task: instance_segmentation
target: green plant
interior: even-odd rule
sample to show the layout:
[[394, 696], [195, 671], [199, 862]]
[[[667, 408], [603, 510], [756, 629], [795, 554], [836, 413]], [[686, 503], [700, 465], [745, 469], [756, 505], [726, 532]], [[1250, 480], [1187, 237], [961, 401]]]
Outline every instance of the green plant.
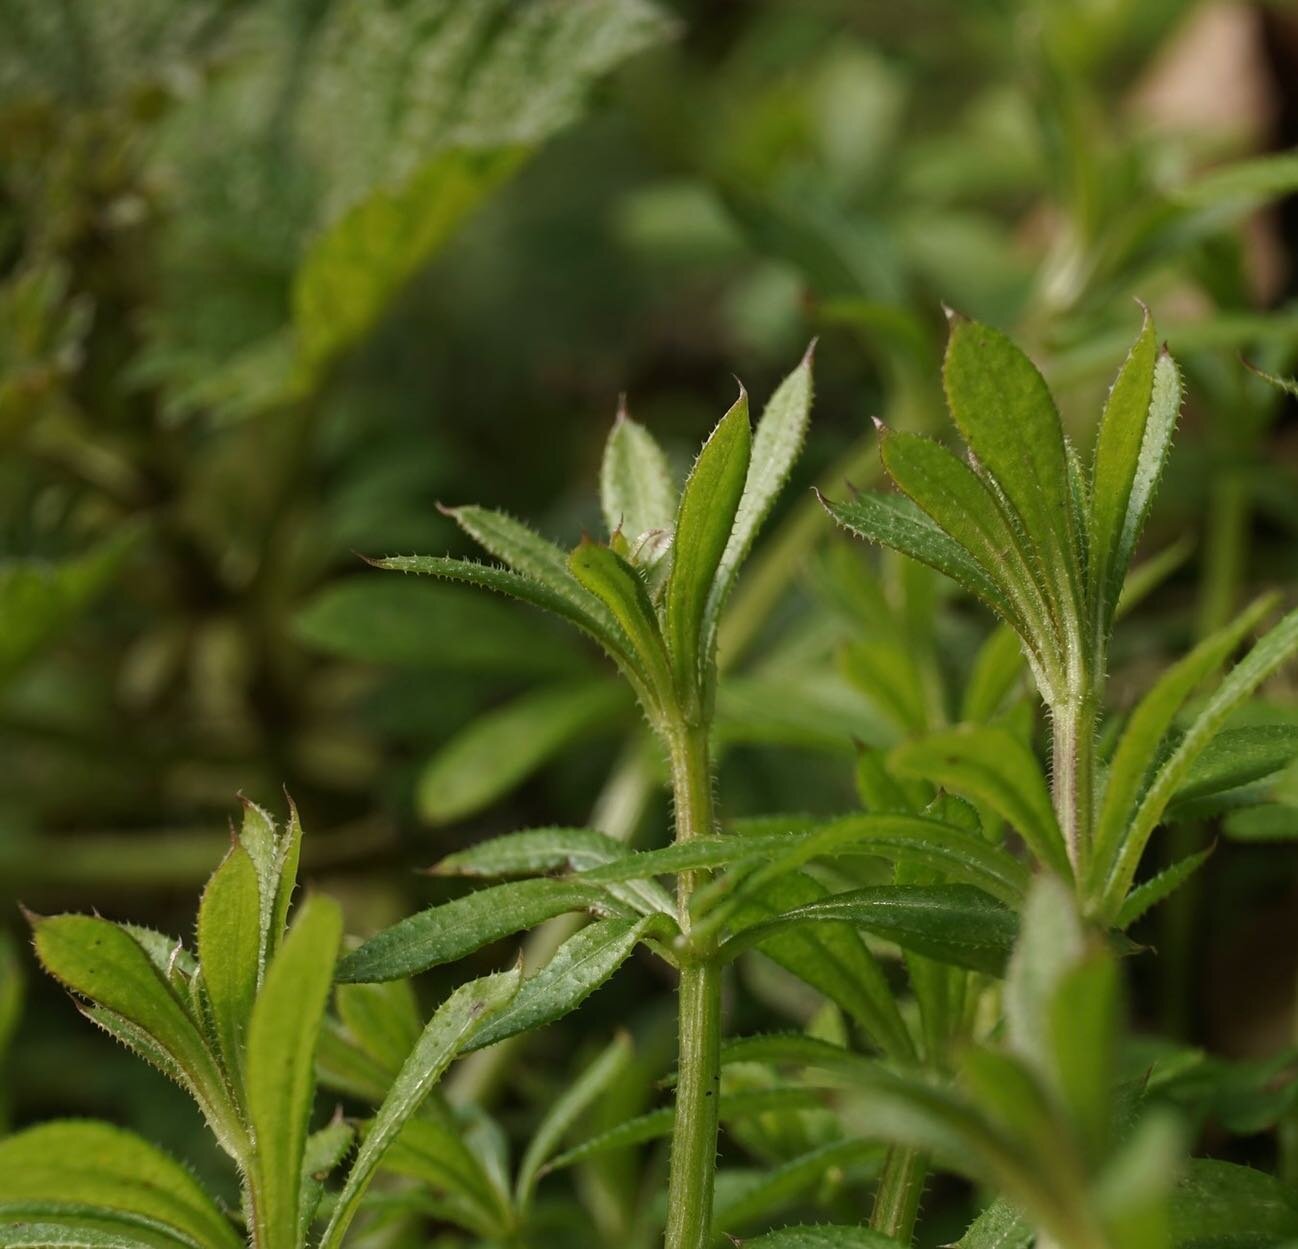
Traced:
[[1298, 649], [1298, 612], [1287, 616], [1260, 640], [1183, 730], [1173, 722], [1197, 687], [1225, 662], [1272, 605], [1263, 599], [1171, 667], [1136, 707], [1106, 761], [1099, 756], [1101, 716], [1111, 634], [1125, 578], [1169, 452], [1181, 401], [1180, 378], [1149, 317], [1109, 393], [1088, 472], [1064, 432], [1050, 393], [1031, 361], [1002, 334], [954, 315], [943, 373], [949, 406], [969, 449], [967, 463], [928, 438], [881, 429], [882, 463], [903, 494], [861, 496], [851, 503], [825, 505], [837, 521], [855, 533], [889, 545], [951, 577], [988, 605], [1016, 635], [1052, 724], [1050, 792], [1034, 759], [994, 726], [966, 727], [918, 740], [898, 754], [900, 768], [985, 803], [1017, 829], [1042, 865], [1072, 881], [1084, 911], [1102, 924], [1126, 927], [1194, 870], [1203, 856], [1181, 861], [1137, 888], [1136, 873], [1151, 835], [1173, 803], [1242, 786], [1281, 767], [1292, 754], [1288, 733], [1271, 742], [1226, 724], [1259, 685]]
[[[247, 803], [242, 828], [205, 888], [199, 909], [194, 949], [154, 931], [87, 915], [30, 916], [38, 958], [92, 1022], [183, 1087], [197, 1103], [208, 1129], [239, 1173], [242, 1223], [248, 1243], [263, 1249], [340, 1245], [378, 1166], [455, 1055], [514, 997], [520, 979], [517, 969], [461, 986], [435, 1013], [392, 1074], [318, 1236], [313, 1232], [328, 1177], [356, 1144], [354, 1128], [340, 1117], [312, 1132], [316, 1054], [341, 938], [341, 910], [330, 898], [310, 894], [289, 917], [302, 841], [295, 810], [281, 831], [261, 809]], [[104, 1123], [71, 1120], [46, 1122], [0, 1141], [0, 1244], [13, 1247], [64, 1246], [109, 1249], [146, 1245], [234, 1249], [245, 1237], [185, 1169], [136, 1135]]]

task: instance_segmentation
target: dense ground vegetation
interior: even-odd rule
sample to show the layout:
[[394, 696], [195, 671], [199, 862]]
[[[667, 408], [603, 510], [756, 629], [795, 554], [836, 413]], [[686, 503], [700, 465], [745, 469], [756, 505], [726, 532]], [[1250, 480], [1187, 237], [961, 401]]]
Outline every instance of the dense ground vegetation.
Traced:
[[821, 1249], [1259, 1249], [1298, 1246], [1298, 460], [1293, 439], [1298, 363], [1298, 22], [1287, 5], [1190, 3], [671, 4], [667, 0], [0, 0], [0, 1247], [413, 1246]]

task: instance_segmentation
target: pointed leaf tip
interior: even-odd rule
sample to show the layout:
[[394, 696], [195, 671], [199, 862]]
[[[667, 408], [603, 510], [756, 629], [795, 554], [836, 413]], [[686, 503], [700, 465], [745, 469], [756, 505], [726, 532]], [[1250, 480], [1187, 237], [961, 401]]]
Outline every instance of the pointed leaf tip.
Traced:
[[968, 321], [968, 317], [953, 308], [943, 301], [940, 305], [942, 309], [944, 316], [950, 326], [954, 326]]
[[802, 363], [809, 366], [814, 363], [815, 355], [819, 340], [819, 335], [811, 339], [805, 351], [802, 359]]

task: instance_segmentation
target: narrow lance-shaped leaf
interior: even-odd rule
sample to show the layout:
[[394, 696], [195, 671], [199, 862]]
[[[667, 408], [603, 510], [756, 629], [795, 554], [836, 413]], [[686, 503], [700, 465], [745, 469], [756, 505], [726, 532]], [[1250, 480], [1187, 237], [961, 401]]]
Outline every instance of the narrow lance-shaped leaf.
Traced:
[[1298, 610], [1288, 614], [1254, 646], [1244, 658], [1228, 675], [1153, 778], [1123, 837], [1103, 894], [1104, 913], [1111, 916], [1117, 912], [1130, 887], [1146, 845], [1167, 806], [1194, 763], [1234, 711], [1269, 675], [1290, 659], [1298, 648]]
[[1212, 846], [1205, 850], [1184, 857], [1137, 887], [1128, 894], [1114, 919], [1114, 927], [1120, 930], [1126, 930], [1153, 907], [1176, 891], [1212, 854]]
[[669, 530], [673, 523], [677, 500], [665, 455], [649, 431], [620, 409], [605, 446], [600, 475], [601, 502], [608, 533], [622, 532], [631, 543], [650, 530]]
[[735, 1242], [740, 1249], [899, 1249], [900, 1243], [891, 1237], [865, 1227], [857, 1226], [808, 1225], [784, 1228], [752, 1238], [746, 1238]]
[[245, 1083], [249, 1118], [255, 1134], [256, 1148], [253, 1166], [257, 1243], [268, 1249], [295, 1249], [301, 1216], [303, 1154], [315, 1085], [314, 1058], [342, 931], [341, 911], [333, 900], [316, 895], [305, 900], [278, 953], [271, 963], [252, 1013], [247, 1046]]
[[1092, 641], [1100, 654], [1127, 570], [1118, 561], [1150, 407], [1157, 350], [1156, 331], [1147, 309], [1142, 328], [1108, 395], [1098, 431], [1092, 473], [1089, 543], [1088, 586], [1098, 636]]
[[456, 960], [489, 943], [566, 912], [587, 910], [613, 915], [619, 908], [608, 892], [598, 887], [569, 881], [542, 879], [508, 883], [476, 892], [410, 916], [374, 936], [340, 960], [336, 978], [343, 983], [392, 980]]
[[1182, 385], [1178, 366], [1165, 349], [1155, 364], [1150, 404], [1135, 475], [1132, 481], [1123, 527], [1114, 563], [1125, 570], [1130, 564], [1138, 541], [1147, 519], [1167, 460], [1181, 407]]
[[91, 1121], [50, 1121], [0, 1140], [0, 1223], [40, 1219], [86, 1220], [140, 1243], [159, 1231], [175, 1239], [176, 1243], [210, 1249], [240, 1249], [244, 1242], [187, 1169], [136, 1135], [113, 1125]]
[[1058, 665], [1062, 642], [1051, 614], [1051, 583], [1034, 563], [1024, 540], [1003, 513], [1001, 503], [986, 482], [959, 458], [932, 440], [916, 434], [882, 432], [880, 448], [884, 466], [896, 484], [977, 562], [1014, 608], [1006, 619], [1044, 666]]
[[633, 1049], [629, 1035], [621, 1032], [560, 1096], [556, 1098], [538, 1126], [521, 1161], [515, 1187], [515, 1201], [519, 1207], [525, 1209], [529, 1203], [542, 1166], [561, 1142], [564, 1135], [585, 1110], [613, 1084], [632, 1058]]
[[512, 1003], [479, 1032], [468, 1048], [475, 1050], [552, 1023], [574, 1010], [611, 977], [646, 936], [661, 930], [663, 936], [676, 926], [666, 915], [633, 919], [616, 917], [591, 923], [563, 943], [545, 966], [524, 981]]
[[763, 524], [769, 515], [791, 472], [803, 444], [809, 420], [813, 389], [812, 369], [814, 342], [796, 369], [784, 379], [766, 405], [753, 436], [747, 475], [731, 533], [715, 577], [707, 607], [707, 634], [715, 630], [726, 597]]
[[370, 562], [383, 570], [434, 576], [503, 594], [547, 611], [576, 626], [599, 644], [624, 672], [632, 674], [636, 672], [629, 642], [605, 612], [593, 612], [586, 602], [572, 598], [533, 578], [497, 566], [448, 557], [412, 556], [388, 556]]
[[255, 866], [241, 843], [236, 842], [207, 884], [201, 900], [197, 926], [197, 943], [203, 983], [225, 1069], [236, 1083], [241, 1083], [243, 1042], [257, 992], [260, 968], [260, 890]]
[[570, 554], [568, 564], [574, 577], [605, 604], [631, 643], [645, 677], [645, 683], [656, 695], [654, 707], [670, 697], [670, 664], [654, 608], [645, 585], [638, 572], [611, 548], [585, 541]]
[[1029, 749], [1006, 729], [993, 726], [963, 726], [896, 747], [889, 760], [899, 774], [922, 777], [989, 806], [1014, 827], [1040, 861], [1067, 878], [1071, 875], [1063, 840], [1039, 763]]
[[836, 894], [794, 909], [742, 931], [724, 943], [718, 956], [726, 960], [787, 928], [809, 923], [838, 922], [861, 928], [930, 958], [994, 975], [1002, 974], [1019, 929], [1015, 913], [978, 889], [964, 885], [935, 885], [931, 886], [876, 886]]
[[1032, 362], [1007, 336], [984, 325], [953, 317], [943, 369], [944, 385], [951, 414], [972, 452], [1004, 491], [1007, 501], [1022, 520], [1025, 539], [1036, 552], [1044, 579], [1053, 587], [1054, 606], [1064, 619], [1074, 618], [1081, 604], [1078, 536], [1075, 532], [1062, 425], [1046, 383]]
[[1213, 739], [1193, 763], [1173, 798], [1177, 803], [1232, 789], [1266, 777], [1287, 766], [1298, 754], [1298, 725], [1276, 724], [1272, 725], [1256, 725], [1224, 730]]
[[[122, 928], [98, 917], [64, 915], [32, 918], [37, 953], [45, 969], [70, 990], [92, 1001], [130, 1029], [146, 1048], [157, 1051], [160, 1064], [168, 1074], [182, 1081], [197, 1099], [224, 1149], [240, 1158], [246, 1147], [245, 1135], [236, 1118], [222, 1074], [190, 1015], [142, 947]], [[104, 1019], [105, 1028], [114, 1020]]]
[[336, 1203], [320, 1243], [320, 1249], [334, 1249], [341, 1244], [378, 1166], [406, 1122], [414, 1115], [451, 1062], [478, 1029], [509, 1002], [518, 989], [521, 974], [517, 969], [480, 979], [461, 987], [437, 1010], [408, 1057], [374, 1119]]
[[1143, 783], [1164, 736], [1185, 700], [1205, 678], [1217, 669], [1275, 602], [1266, 596], [1252, 604], [1233, 621], [1204, 640], [1166, 671], [1138, 704], [1129, 721], [1111, 760], [1096, 826], [1088, 876], [1090, 892], [1101, 887], [1138, 800]]
[[667, 589], [665, 631], [680, 700], [697, 715], [703, 653], [705, 613], [717, 571], [731, 535], [749, 467], [751, 443], [747, 394], [742, 389], [739, 397], [713, 431], [699, 455], [684, 488], [676, 519], [673, 561]]
[[834, 503], [818, 493], [821, 504], [840, 525], [855, 535], [898, 551], [948, 576], [986, 604], [1003, 620], [1017, 620], [1017, 610], [1002, 588], [962, 546], [951, 538], [910, 499], [901, 495], [862, 493], [848, 503]]

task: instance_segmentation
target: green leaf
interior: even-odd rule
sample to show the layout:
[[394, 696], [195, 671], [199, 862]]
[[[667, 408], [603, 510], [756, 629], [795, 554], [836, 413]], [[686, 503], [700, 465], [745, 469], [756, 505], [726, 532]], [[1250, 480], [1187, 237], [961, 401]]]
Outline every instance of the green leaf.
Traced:
[[4, 1249], [158, 1249], [159, 1243], [166, 1245], [168, 1241], [148, 1239], [139, 1232], [122, 1235], [94, 1228], [25, 1220], [11, 1224], [0, 1223], [0, 1246]]
[[408, 980], [399, 980], [380, 984], [344, 984], [336, 986], [335, 997], [337, 1012], [351, 1039], [389, 1076], [395, 1075], [415, 1045], [422, 1028], [422, 1022], [413, 990]]
[[1149, 910], [1177, 890], [1211, 856], [1212, 847], [1184, 857], [1135, 888], [1126, 897], [1114, 920], [1114, 928], [1125, 931]]
[[553, 1154], [563, 1137], [583, 1112], [617, 1080], [634, 1054], [629, 1034], [621, 1033], [585, 1069], [577, 1080], [555, 1099], [539, 1124], [520, 1163], [515, 1189], [515, 1204], [525, 1210], [530, 1203], [537, 1178], [544, 1164]]
[[1210, 1159], [1191, 1159], [1170, 1200], [1170, 1229], [1174, 1249], [1270, 1249], [1286, 1238], [1298, 1238], [1298, 1194], [1268, 1174], [1245, 1167]]
[[[602, 833], [588, 829], [549, 828], [529, 830], [492, 839], [445, 858], [431, 872], [440, 876], [499, 877], [547, 875], [562, 871], [580, 872], [610, 864], [628, 857], [631, 852], [621, 843]], [[610, 888], [610, 893], [636, 910], [647, 912], [673, 912], [675, 903], [655, 880], [632, 880], [627, 888]]]
[[979, 651], [963, 695], [960, 717], [964, 722], [987, 723], [998, 713], [1021, 678], [1024, 668], [1024, 655], [1020, 640], [1008, 626], [1001, 625], [991, 633]]
[[1298, 398], [1298, 378], [1289, 378], [1266, 372], [1257, 368], [1245, 361], [1245, 365], [1252, 373], [1283, 393]]
[[563, 943], [544, 967], [523, 982], [513, 1002], [476, 1036], [470, 1048], [478, 1049], [519, 1034], [532, 1031], [556, 1021], [574, 1010], [613, 975], [645, 936], [673, 925], [665, 916], [649, 916], [640, 919], [614, 918], [597, 921], [584, 928]]
[[597, 914], [614, 914], [618, 909], [606, 889], [570, 881], [540, 879], [514, 882], [484, 889], [413, 915], [384, 930], [344, 956], [336, 969], [339, 982], [389, 981], [456, 960], [496, 940], [530, 928], [548, 918], [571, 911], [590, 911]]
[[952, 320], [943, 369], [944, 385], [952, 417], [983, 469], [995, 479], [1022, 524], [1022, 540], [1035, 552], [1041, 573], [1052, 589], [1052, 603], [1064, 622], [1076, 616], [1080, 603], [1079, 536], [1074, 530], [1066, 452], [1061, 423], [1045, 381], [1030, 360], [1007, 336], [989, 327], [957, 317]]
[[677, 512], [672, 566], [666, 594], [665, 633], [677, 685], [677, 694], [686, 708], [696, 704], [700, 696], [703, 666], [708, 661], [703, 652], [706, 610], [718, 570], [732, 534], [749, 467], [751, 445], [747, 393], [741, 390], [740, 396], [712, 432], [703, 447], [686, 482]]
[[1256, 643], [1245, 658], [1226, 676], [1168, 758], [1161, 764], [1133, 815], [1106, 881], [1102, 899], [1106, 914], [1116, 914], [1131, 884], [1147, 843], [1169, 802], [1189, 775], [1194, 763], [1233, 713], [1271, 673], [1288, 661], [1298, 647], [1298, 610], [1288, 614]]
[[1293, 192], [1298, 186], [1298, 155], [1285, 152], [1225, 164], [1212, 169], [1175, 192], [1175, 199], [1181, 203], [1199, 207], [1219, 206], [1225, 204], [1243, 207], [1258, 205]]
[[624, 410], [620, 409], [605, 446], [600, 475], [601, 504], [609, 536], [621, 531], [632, 545], [650, 531], [670, 531], [674, 522], [677, 500], [666, 458], [652, 434], [643, 426], [629, 417]]
[[120, 927], [98, 917], [63, 915], [50, 918], [31, 916], [37, 953], [44, 968], [67, 988], [107, 1011], [112, 1018], [99, 1020], [106, 1026], [119, 1021], [143, 1043], [169, 1076], [180, 1081], [194, 1096], [223, 1147], [237, 1159], [247, 1145], [237, 1120], [223, 1076], [190, 1015], [139, 943]]
[[450, 151], [429, 161], [400, 186], [376, 188], [313, 241], [296, 274], [292, 296], [299, 369], [303, 382], [311, 382], [330, 359], [368, 333], [399, 289], [441, 248], [467, 215], [519, 167], [526, 151], [515, 146], [491, 151]]
[[796, 369], [785, 378], [767, 403], [753, 436], [746, 478], [731, 532], [715, 576], [708, 601], [705, 635], [713, 634], [726, 597], [789, 476], [803, 445], [809, 420], [813, 389], [812, 370], [814, 343]]
[[790, 910], [739, 932], [720, 947], [719, 958], [728, 959], [786, 929], [809, 923], [832, 922], [847, 923], [933, 959], [993, 975], [1002, 975], [1019, 929], [1015, 913], [978, 888], [959, 884], [923, 886], [875, 886], [839, 893]]
[[828, 1176], [846, 1173], [858, 1176], [876, 1171], [883, 1152], [874, 1141], [856, 1139], [832, 1142], [818, 1147], [757, 1175], [736, 1194], [718, 1199], [713, 1224], [719, 1232], [761, 1220], [775, 1211], [787, 1207], [804, 1194], [822, 1184]]
[[243, 1240], [187, 1170], [132, 1132], [94, 1121], [55, 1120], [22, 1131], [0, 1141], [0, 1223], [42, 1219], [95, 1219], [129, 1240], [134, 1233], [163, 1232], [180, 1243], [206, 1249], [239, 1249]]
[[579, 628], [594, 640], [626, 671], [634, 672], [630, 644], [596, 599], [573, 581], [572, 585], [581, 595], [566, 593], [540, 581], [505, 568], [445, 557], [423, 556], [391, 556], [371, 561], [377, 567], [389, 571], [435, 576], [493, 591], [519, 600], [558, 616]]
[[433, 670], [533, 676], [571, 675], [581, 664], [572, 647], [503, 604], [452, 586], [364, 576], [349, 578], [326, 587], [308, 601], [293, 620], [294, 634], [310, 648], [337, 656], [372, 663]]
[[261, 973], [261, 902], [257, 870], [243, 844], [236, 842], [207, 884], [200, 903], [197, 926], [197, 946], [204, 988], [219, 1049], [228, 1073], [238, 1088], [242, 1079], [244, 1041]]
[[1021, 740], [1002, 727], [965, 725], [898, 746], [889, 756], [890, 765], [898, 774], [919, 777], [953, 790], [991, 808], [1014, 827], [1038, 859], [1068, 879], [1071, 875], [1066, 850], [1042, 771], [1034, 755]]
[[302, 1171], [302, 1187], [300, 1201], [299, 1245], [305, 1246], [309, 1239], [309, 1229], [316, 1216], [324, 1191], [325, 1180], [339, 1165], [352, 1147], [356, 1134], [354, 1127], [336, 1113], [334, 1120], [308, 1137], [305, 1146]]
[[932, 568], [954, 580], [1005, 620], [1015, 620], [1016, 609], [1003, 589], [963, 547], [949, 536], [906, 496], [863, 493], [848, 503], [833, 503], [818, 492], [821, 504], [842, 527], [857, 536], [893, 549]]
[[1131, 483], [1124, 523], [1115, 556], [1115, 567], [1129, 568], [1138, 541], [1145, 524], [1170, 451], [1182, 401], [1182, 386], [1178, 366], [1165, 349], [1156, 360], [1149, 410], [1134, 478]]
[[255, 1134], [256, 1148], [252, 1164], [258, 1244], [270, 1249], [295, 1249], [301, 1217], [303, 1158], [315, 1085], [314, 1056], [331, 984], [342, 927], [341, 911], [333, 900], [318, 895], [307, 898], [269, 968], [253, 1009], [246, 1048], [245, 1081], [249, 1120]]
[[0, 659], [0, 681], [6, 679], [64, 629], [102, 593], [135, 543], [136, 534], [129, 530], [120, 537], [104, 542], [81, 557], [56, 563], [33, 560], [0, 560]]
[[1098, 1165], [1106, 1155], [1110, 1142], [1119, 1024], [1119, 989], [1115, 958], [1103, 948], [1090, 951], [1084, 959], [1063, 976], [1047, 1008], [1046, 1024], [1052, 1051], [1052, 1085], [1072, 1124], [1091, 1166]]
[[611, 548], [585, 541], [569, 555], [568, 566], [574, 577], [606, 606], [631, 642], [647, 686], [657, 694], [656, 705], [670, 698], [670, 664], [656, 614], [644, 582], [638, 572]]
[[745, 1238], [735, 1242], [741, 1249], [899, 1249], [900, 1243], [893, 1238], [861, 1226], [814, 1225], [784, 1228], [749, 1239]]
[[1118, 562], [1131, 494], [1136, 475], [1153, 392], [1157, 339], [1153, 321], [1146, 309], [1142, 329], [1111, 388], [1102, 414], [1094, 455], [1089, 526], [1088, 584], [1097, 633], [1094, 645], [1102, 649], [1121, 590], [1127, 569]]
[[968, 1228], [952, 1249], [1030, 1249], [1036, 1234], [1019, 1213], [1002, 1199], [996, 1198], [989, 1204]]
[[628, 708], [623, 688], [607, 680], [550, 686], [526, 692], [503, 706], [484, 713], [459, 732], [432, 757], [419, 774], [416, 789], [416, 805], [421, 818], [431, 825], [442, 825], [480, 811], [515, 788], [554, 755], [581, 738], [613, 723]]
[[938, 443], [917, 434], [881, 432], [880, 452], [884, 466], [897, 485], [964, 549], [996, 586], [1011, 609], [1003, 616], [1043, 663], [1054, 663], [1060, 642], [1050, 618], [1048, 603], [1049, 584], [1033, 566], [1030, 548], [1006, 516], [992, 488], [964, 462]]
[[1088, 883], [1092, 893], [1102, 885], [1134, 811], [1153, 761], [1158, 757], [1160, 745], [1181, 706], [1197, 686], [1223, 663], [1272, 605], [1273, 598], [1258, 599], [1229, 624], [1200, 642], [1192, 651], [1170, 667], [1143, 698], [1131, 716], [1110, 762], [1089, 860]]
[[1053, 1078], [1054, 1057], [1052, 1012], [1060, 983], [1085, 956], [1085, 938], [1072, 893], [1061, 879], [1045, 873], [1037, 877], [1024, 905], [1021, 936], [1008, 972], [1004, 994], [1004, 1013], [1010, 1046], [1030, 1063], [1047, 1082]]
[[[732, 942], [740, 942], [754, 929], [766, 929], [757, 937], [762, 953], [818, 990], [844, 1010], [884, 1053], [902, 1062], [914, 1058], [914, 1045], [883, 971], [858, 934], [849, 924], [768, 927], [789, 911], [827, 899], [828, 890], [812, 877], [791, 869], [764, 883], [760, 889], [747, 895], [731, 918]], [[730, 952], [739, 953], [740, 947], [735, 945]]]
[[1298, 726], [1277, 724], [1249, 726], [1221, 731], [1196, 759], [1176, 792], [1173, 801], [1178, 802], [1228, 790], [1268, 776], [1285, 767], [1298, 755]]
[[435, 1012], [403, 1066], [369, 1128], [364, 1141], [336, 1203], [320, 1243], [320, 1249], [332, 1249], [341, 1244], [378, 1166], [404, 1125], [419, 1108], [451, 1062], [481, 1027], [511, 1001], [519, 986], [521, 972], [514, 970], [479, 979], [461, 987]]
[[858, 688], [901, 733], [922, 733], [928, 726], [928, 705], [922, 677], [908, 650], [889, 640], [850, 643], [840, 654], [839, 667], [845, 679]]
[[[4, 1061], [22, 1014], [24, 991], [24, 976], [23, 965], [19, 958], [16, 943], [8, 932], [0, 932], [0, 1065]], [[5, 1128], [3, 1107], [0, 1107], [0, 1133]]]

